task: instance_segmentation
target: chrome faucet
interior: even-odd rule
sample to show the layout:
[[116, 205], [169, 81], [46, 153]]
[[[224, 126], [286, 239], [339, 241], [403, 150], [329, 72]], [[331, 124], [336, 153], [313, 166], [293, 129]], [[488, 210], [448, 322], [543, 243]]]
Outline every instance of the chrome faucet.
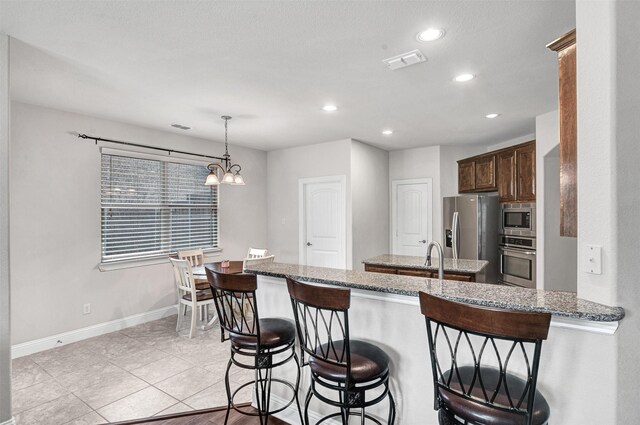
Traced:
[[438, 277], [441, 281], [443, 278], [443, 262], [444, 264], [443, 251], [442, 246], [436, 241], [431, 241], [427, 247], [426, 259], [424, 265], [427, 266], [431, 266], [431, 252], [434, 245], [437, 249], [438, 253], [439, 264], [438, 269]]

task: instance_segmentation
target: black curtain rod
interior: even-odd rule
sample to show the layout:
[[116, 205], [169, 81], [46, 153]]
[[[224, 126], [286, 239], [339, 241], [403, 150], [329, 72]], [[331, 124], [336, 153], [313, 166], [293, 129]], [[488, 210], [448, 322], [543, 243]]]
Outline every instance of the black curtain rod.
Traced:
[[163, 148], [152, 146], [129, 142], [114, 140], [91, 136], [84, 134], [77, 134], [77, 137], [84, 139], [94, 140], [96, 144], [99, 142], [105, 142], [118, 144], [143, 148], [162, 151], [169, 153], [169, 155], [172, 153], [184, 154], [188, 155], [201, 157], [215, 159], [222, 161], [225, 159], [221, 157], [192, 153], [178, 150]]

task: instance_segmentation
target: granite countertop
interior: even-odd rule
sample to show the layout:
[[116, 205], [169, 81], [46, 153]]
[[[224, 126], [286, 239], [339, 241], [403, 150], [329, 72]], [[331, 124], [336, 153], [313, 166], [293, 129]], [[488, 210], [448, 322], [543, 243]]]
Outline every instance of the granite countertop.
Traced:
[[[405, 268], [429, 270], [437, 271], [439, 266], [439, 258], [436, 257], [432, 259], [432, 265], [428, 267], [424, 265], [426, 257], [384, 254], [379, 256], [363, 260], [362, 263], [370, 265], [375, 265], [393, 267], [401, 267]], [[476, 274], [480, 272], [489, 262], [484, 260], [455, 259], [445, 258], [443, 265], [444, 272], [452, 272]]]
[[546, 312], [558, 316], [604, 322], [621, 320], [626, 312], [620, 307], [612, 307], [577, 298], [575, 293], [558, 291], [551, 291], [478, 283], [462, 282], [387, 274], [280, 263], [268, 263], [249, 267], [248, 271], [261, 275], [283, 278], [287, 276], [300, 280], [380, 292], [412, 296], [417, 296], [420, 290], [438, 296], [455, 301], [485, 306], [525, 311]]

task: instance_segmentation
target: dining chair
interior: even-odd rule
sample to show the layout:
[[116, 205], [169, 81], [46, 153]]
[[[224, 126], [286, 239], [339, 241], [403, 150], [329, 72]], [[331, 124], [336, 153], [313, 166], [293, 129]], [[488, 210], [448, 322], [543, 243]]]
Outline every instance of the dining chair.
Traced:
[[[204, 252], [201, 248], [196, 249], [177, 251], [177, 255], [179, 259], [188, 260], [192, 268], [198, 266], [202, 266], [204, 263]], [[197, 289], [209, 289], [208, 282], [206, 277], [194, 277], [195, 282]], [[201, 314], [201, 320], [205, 320], [208, 316], [208, 305], [201, 306], [200, 316]], [[183, 313], [186, 316], [186, 306]]]
[[270, 256], [266, 256], [258, 258], [245, 258], [243, 261], [243, 271], [247, 270], [247, 268], [253, 265], [259, 265], [264, 264], [271, 263], [274, 261], [275, 255], [268, 255]]
[[246, 258], [261, 258], [267, 256], [267, 249], [260, 249], [252, 248], [250, 247], [247, 254]]
[[191, 265], [188, 260], [169, 258], [171, 262], [178, 294], [178, 310], [176, 332], [181, 328], [183, 314], [180, 314], [183, 305], [185, 309], [189, 306], [192, 310], [189, 338], [193, 337], [197, 321], [197, 311], [200, 306], [207, 306], [214, 303], [213, 296], [210, 290], [198, 290], [196, 287]]

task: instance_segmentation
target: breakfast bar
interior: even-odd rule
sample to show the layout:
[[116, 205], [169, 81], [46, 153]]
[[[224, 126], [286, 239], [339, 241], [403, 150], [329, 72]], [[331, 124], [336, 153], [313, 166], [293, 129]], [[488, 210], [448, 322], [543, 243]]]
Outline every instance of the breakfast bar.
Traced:
[[[600, 423], [594, 417], [608, 418], [615, 413], [602, 408], [601, 397], [607, 397], [606, 387], [615, 383], [615, 330], [625, 313], [622, 308], [608, 306], [577, 298], [575, 293], [549, 291], [407, 276], [277, 263], [252, 266], [248, 271], [258, 275], [258, 297], [263, 315], [293, 318], [285, 281], [286, 276], [303, 282], [351, 288], [350, 324], [352, 336], [374, 342], [391, 356], [391, 385], [397, 404], [397, 424], [437, 424], [437, 413], [432, 409], [433, 387], [424, 318], [420, 313], [417, 294], [421, 291], [457, 302], [505, 309], [552, 313], [552, 320], [548, 338], [543, 347], [538, 387], [550, 403], [553, 423]], [[318, 417], [325, 414], [324, 406], [311, 404], [310, 411]], [[308, 385], [308, 377], [303, 373], [302, 389]], [[377, 411], [373, 408], [372, 413], [384, 417], [384, 409]], [[286, 420], [292, 412], [285, 410], [282, 417]], [[594, 407], [585, 409], [585, 405]]]

